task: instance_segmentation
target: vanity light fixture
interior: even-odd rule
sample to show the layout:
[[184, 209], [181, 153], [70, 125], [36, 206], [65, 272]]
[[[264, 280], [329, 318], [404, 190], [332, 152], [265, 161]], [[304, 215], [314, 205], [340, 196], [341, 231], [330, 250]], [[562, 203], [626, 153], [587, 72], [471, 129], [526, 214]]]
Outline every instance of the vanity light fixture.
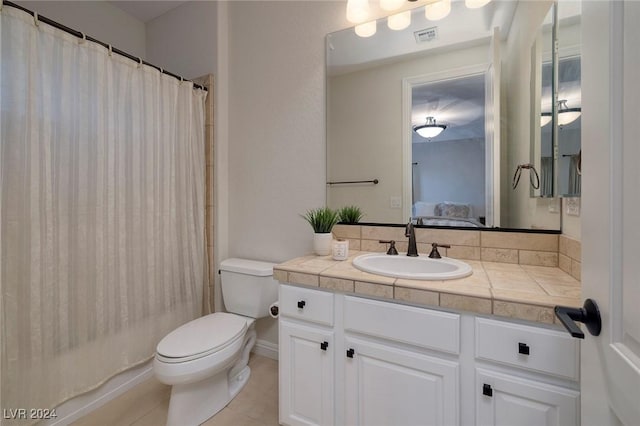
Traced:
[[360, 24], [366, 21], [369, 17], [370, 12], [368, 0], [348, 0], [346, 10], [346, 19], [350, 22], [356, 24]]
[[392, 11], [400, 8], [405, 2], [405, 0], [380, 0], [380, 8], [387, 11]]
[[402, 12], [392, 15], [387, 18], [388, 24], [389, 29], [399, 31], [397, 30], [402, 30], [406, 28], [410, 25], [411, 21], [411, 10], [406, 11]]
[[465, 0], [465, 4], [467, 8], [473, 9], [480, 8], [484, 6], [490, 2], [492, 0]]
[[373, 36], [376, 32], [377, 28], [377, 24], [376, 21], [371, 21], [355, 26], [355, 33], [359, 36], [365, 38]]
[[451, 0], [441, 0], [434, 3], [429, 4], [425, 6], [425, 16], [428, 20], [433, 21], [440, 20], [448, 16], [451, 10]]
[[418, 126], [414, 126], [413, 130], [419, 135], [424, 138], [429, 139], [433, 138], [439, 135], [442, 131], [446, 129], [447, 125], [437, 124], [436, 125], [436, 121], [434, 117], [430, 116], [426, 118], [426, 124]]

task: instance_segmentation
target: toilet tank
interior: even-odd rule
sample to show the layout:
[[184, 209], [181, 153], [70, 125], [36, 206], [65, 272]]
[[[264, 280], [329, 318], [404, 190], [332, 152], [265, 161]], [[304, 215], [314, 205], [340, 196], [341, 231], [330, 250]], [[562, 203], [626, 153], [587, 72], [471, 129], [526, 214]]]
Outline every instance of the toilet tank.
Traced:
[[273, 278], [273, 268], [275, 264], [261, 261], [232, 258], [221, 262], [220, 267], [222, 292], [225, 308], [230, 312], [253, 318], [259, 318], [269, 316], [268, 307], [278, 299], [278, 283]]

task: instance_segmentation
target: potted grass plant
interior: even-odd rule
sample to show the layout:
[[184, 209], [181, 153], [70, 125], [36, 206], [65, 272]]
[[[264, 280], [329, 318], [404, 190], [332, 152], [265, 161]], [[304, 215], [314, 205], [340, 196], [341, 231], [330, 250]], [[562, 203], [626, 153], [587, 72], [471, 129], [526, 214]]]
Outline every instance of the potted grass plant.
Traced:
[[310, 224], [314, 231], [314, 238], [313, 245], [315, 254], [320, 255], [328, 255], [331, 253], [332, 231], [333, 226], [337, 223], [339, 219], [338, 212], [326, 207], [319, 208], [308, 210], [302, 217]]
[[355, 206], [345, 206], [338, 210], [339, 222], [346, 224], [357, 224], [364, 215], [359, 207]]

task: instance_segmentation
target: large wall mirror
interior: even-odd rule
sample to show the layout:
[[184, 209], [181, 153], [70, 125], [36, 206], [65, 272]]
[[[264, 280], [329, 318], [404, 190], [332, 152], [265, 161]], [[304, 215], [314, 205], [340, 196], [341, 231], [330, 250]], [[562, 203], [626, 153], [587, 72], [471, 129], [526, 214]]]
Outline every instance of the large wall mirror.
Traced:
[[[365, 214], [363, 221], [377, 223], [406, 223], [410, 217], [427, 225], [559, 230], [561, 222], [557, 198], [540, 196], [531, 192], [529, 170], [522, 170], [519, 187], [512, 189], [513, 175], [518, 165], [536, 163], [532, 156], [532, 114], [541, 114], [542, 92], [533, 100], [532, 84], [543, 79], [545, 59], [542, 51], [538, 65], [532, 52], [553, 6], [553, 1], [493, 1], [481, 9], [468, 9], [463, 2], [452, 1], [450, 15], [433, 22], [425, 17], [424, 4], [411, 12], [411, 26], [399, 31], [389, 30], [386, 19], [377, 20], [375, 34], [362, 38], [351, 28], [329, 34], [327, 42], [327, 206], [334, 208], [357, 204]], [[538, 119], [536, 133], [543, 130]]]

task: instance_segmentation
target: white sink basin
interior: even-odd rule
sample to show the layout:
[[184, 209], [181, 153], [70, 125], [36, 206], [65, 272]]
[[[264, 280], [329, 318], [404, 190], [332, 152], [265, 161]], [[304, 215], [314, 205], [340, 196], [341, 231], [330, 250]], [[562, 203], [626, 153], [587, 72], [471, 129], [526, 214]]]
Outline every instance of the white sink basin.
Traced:
[[403, 254], [395, 255], [387, 255], [383, 253], [372, 253], [358, 256], [353, 260], [353, 265], [360, 270], [371, 273], [390, 277], [423, 280], [447, 280], [463, 278], [472, 274], [472, 268], [467, 264], [461, 261], [455, 259], [444, 257], [440, 259], [432, 259], [425, 255], [421, 255], [418, 257], [409, 257]]

